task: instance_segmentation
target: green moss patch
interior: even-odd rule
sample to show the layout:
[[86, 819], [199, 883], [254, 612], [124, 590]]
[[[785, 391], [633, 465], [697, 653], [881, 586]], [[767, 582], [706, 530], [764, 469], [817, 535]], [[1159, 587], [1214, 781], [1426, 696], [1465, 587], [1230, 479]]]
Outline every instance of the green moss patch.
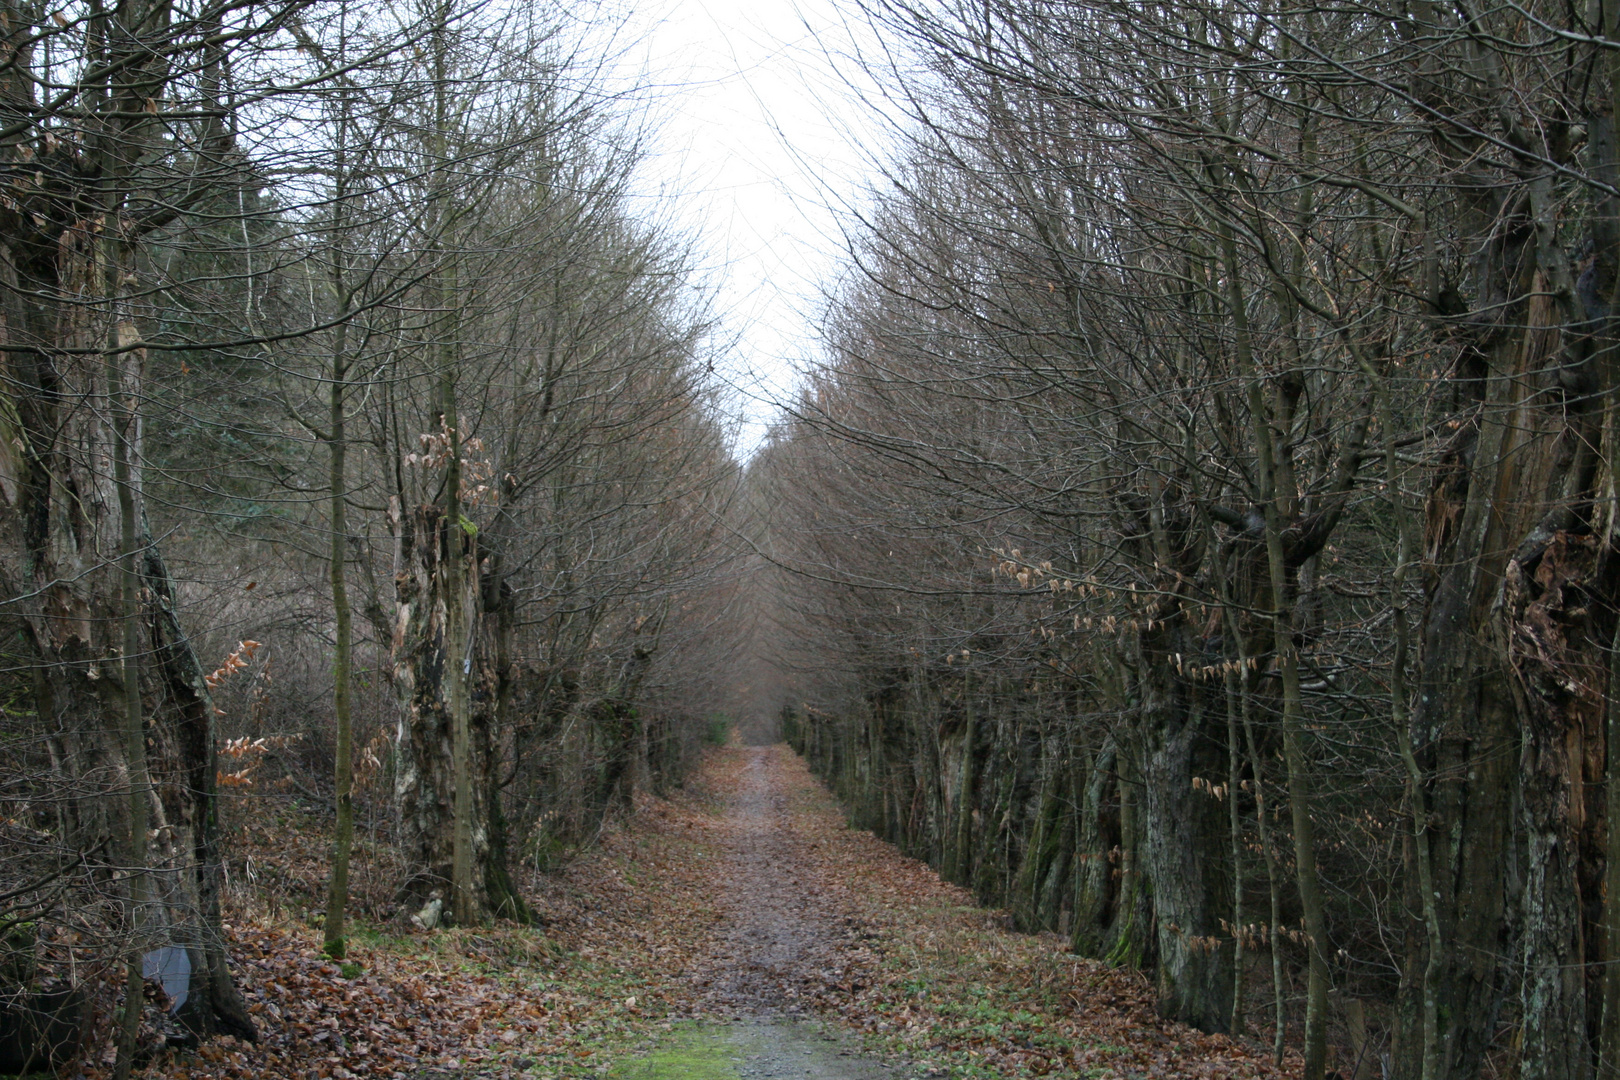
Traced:
[[616, 1080], [740, 1080], [737, 1051], [728, 1026], [709, 1024], [681, 1025], [659, 1037], [655, 1046], [644, 1054], [622, 1060], [609, 1075]]

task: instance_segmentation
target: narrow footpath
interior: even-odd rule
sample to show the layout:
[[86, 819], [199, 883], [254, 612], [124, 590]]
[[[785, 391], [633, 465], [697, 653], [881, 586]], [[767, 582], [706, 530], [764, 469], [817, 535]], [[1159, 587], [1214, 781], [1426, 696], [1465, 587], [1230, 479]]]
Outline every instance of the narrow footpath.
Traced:
[[806, 791], [794, 791], [784, 774], [792, 770], [783, 747], [751, 747], [740, 752], [744, 763], [731, 794], [722, 831], [722, 853], [715, 863], [715, 882], [723, 916], [689, 971], [707, 1009], [720, 1014], [798, 1014], [806, 988], [840, 985], [850, 970], [871, 958], [858, 946], [871, 932], [863, 933], [845, 905], [837, 904], [815, 855], [819, 844], [797, 827]]
[[320, 897], [319, 861], [320, 835], [277, 829], [253, 853], [255, 873], [284, 882], [273, 907], [240, 903], [229, 927], [240, 986], [260, 1029], [255, 1045], [226, 1038], [154, 1062], [144, 1075], [185, 1080], [792, 1080], [922, 1080], [932, 1078], [1052, 1077], [1061, 1080], [1145, 1080], [1162, 1077], [1279, 1078], [1299, 1073], [1297, 1059], [1275, 1069], [1260, 1041], [1203, 1034], [1157, 1017], [1152, 987], [1142, 975], [1073, 956], [1057, 936], [1010, 933], [1005, 918], [870, 833], [849, 828], [837, 804], [789, 748], [724, 747], [671, 799], [646, 798], [563, 869], [524, 881], [542, 923], [538, 929], [508, 924], [422, 932], [398, 921], [357, 928], [345, 964], [322, 957], [317, 924], [296, 907]]
[[622, 1064], [613, 1074], [631, 1080], [686, 1080], [700, 1076], [724, 1080], [877, 1080], [918, 1073], [904, 1062], [884, 1062], [859, 1052], [857, 1042], [834, 1026], [814, 1019], [808, 989], [840, 984], [856, 960], [851, 947], [862, 937], [849, 916], [837, 910], [819, 880], [812, 855], [816, 843], [800, 836], [783, 779], [782, 748], [753, 747], [742, 751], [743, 766], [716, 834], [721, 849], [712, 863], [720, 917], [683, 974], [699, 1004], [701, 1021]]
[[581, 865], [571, 885], [579, 895], [603, 896], [627, 874], [636, 881], [623, 896], [631, 908], [616, 926], [645, 944], [641, 970], [655, 957], [670, 960], [669, 998], [686, 1020], [609, 1074], [631, 1080], [697, 1077], [777, 1078], [1076, 1077], [1281, 1077], [1258, 1042], [1200, 1033], [1157, 1017], [1151, 985], [1140, 975], [1073, 956], [1058, 936], [1011, 934], [1004, 913], [979, 908], [968, 893], [869, 833], [850, 828], [834, 800], [788, 747], [731, 747], [715, 754], [693, 788], [700, 796], [645, 807], [630, 828], [608, 841], [603, 861]]

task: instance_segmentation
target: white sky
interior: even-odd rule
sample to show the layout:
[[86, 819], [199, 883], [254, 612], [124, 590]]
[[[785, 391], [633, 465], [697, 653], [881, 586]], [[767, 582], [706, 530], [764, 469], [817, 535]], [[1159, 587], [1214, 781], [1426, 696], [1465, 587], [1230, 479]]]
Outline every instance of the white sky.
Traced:
[[696, 233], [704, 261], [721, 283], [717, 304], [724, 337], [736, 340], [724, 373], [743, 393], [744, 426], [738, 449], [746, 457], [776, 413], [774, 403], [792, 392], [795, 370], [815, 353], [815, 320], [821, 291], [839, 266], [838, 205], [859, 196], [872, 171], [866, 157], [882, 136], [868, 109], [846, 82], [855, 67], [845, 59], [862, 28], [848, 24], [833, 0], [620, 0], [633, 6], [623, 33], [634, 44], [627, 59], [652, 79], [657, 152], [644, 168], [643, 186], [680, 228]]

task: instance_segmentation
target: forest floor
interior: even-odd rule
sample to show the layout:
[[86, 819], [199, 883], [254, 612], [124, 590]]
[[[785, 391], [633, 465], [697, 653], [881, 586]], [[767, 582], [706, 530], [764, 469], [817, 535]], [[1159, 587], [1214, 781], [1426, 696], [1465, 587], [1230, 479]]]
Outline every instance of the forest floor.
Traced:
[[681, 797], [642, 801], [631, 819], [607, 829], [594, 849], [562, 871], [536, 879], [541, 931], [512, 926], [404, 933], [397, 929], [357, 929], [345, 966], [321, 957], [319, 931], [287, 917], [242, 919], [232, 929], [239, 982], [262, 1029], [258, 1045], [226, 1039], [153, 1064], [145, 1075], [175, 1079], [396, 1077], [417, 1080], [617, 1077], [621, 1080], [907, 1080], [924, 1077], [1280, 1077], [1299, 1071], [1274, 1069], [1258, 1042], [1202, 1034], [1156, 1017], [1151, 988], [1141, 975], [1072, 956], [1057, 936], [1010, 934], [1000, 913], [977, 908], [968, 894], [864, 831], [849, 829], [835, 802], [788, 749], [779, 746], [718, 749]]

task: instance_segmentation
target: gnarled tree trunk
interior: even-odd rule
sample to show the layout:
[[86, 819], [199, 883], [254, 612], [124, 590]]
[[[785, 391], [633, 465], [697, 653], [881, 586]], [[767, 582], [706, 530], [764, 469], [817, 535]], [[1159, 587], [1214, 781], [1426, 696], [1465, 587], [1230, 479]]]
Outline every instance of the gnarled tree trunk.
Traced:
[[[480, 635], [474, 630], [466, 655], [453, 655], [448, 632], [451, 605], [459, 606], [466, 627], [476, 627], [482, 615], [476, 538], [466, 538], [463, 573], [448, 574], [449, 529], [463, 529], [461, 522], [448, 522], [440, 506], [424, 505], [411, 512], [408, 519], [396, 513], [396, 622], [392, 644], [395, 684], [402, 710], [398, 735], [399, 768], [396, 781], [404, 844], [412, 871], [400, 890], [401, 898], [416, 903], [436, 892], [449, 904], [452, 886], [456, 817], [452, 680], [465, 679], [473, 755], [481, 760], [469, 762], [471, 776], [487, 776], [495, 743], [489, 736], [498, 699], [497, 677], [488, 654], [475, 647]], [[489, 865], [488, 786], [474, 783], [471, 794], [471, 855], [476, 868]], [[470, 905], [475, 912], [488, 910], [485, 874], [472, 874]], [[460, 585], [456, 595], [448, 594], [452, 580]]]
[[[21, 619], [36, 666], [36, 707], [52, 753], [61, 808], [59, 842], [64, 852], [85, 858], [109, 890], [123, 873], [114, 855], [129, 824], [123, 808], [131, 771], [119, 730], [128, 714], [118, 673], [123, 657], [118, 550], [121, 531], [114, 481], [108, 367], [139, 373], [141, 350], [130, 348], [119, 365], [107, 365], [91, 343], [99, 338], [94, 310], [81, 302], [94, 242], [86, 223], [47, 219], [32, 244], [0, 243], [4, 323], [0, 328], [0, 409], [6, 429], [0, 456], [0, 580], [7, 582], [6, 612]], [[204, 1036], [217, 1030], [253, 1040], [256, 1030], [230, 978], [221, 923], [215, 714], [202, 669], [177, 617], [174, 586], [141, 514], [136, 565], [141, 587], [134, 617], [141, 648], [138, 682], [153, 790], [144, 863], [148, 909], [142, 947], [175, 946], [188, 950], [193, 975], [180, 1019]], [[42, 251], [38, 244], [49, 236], [57, 241]], [[132, 329], [115, 340], [132, 341]]]

